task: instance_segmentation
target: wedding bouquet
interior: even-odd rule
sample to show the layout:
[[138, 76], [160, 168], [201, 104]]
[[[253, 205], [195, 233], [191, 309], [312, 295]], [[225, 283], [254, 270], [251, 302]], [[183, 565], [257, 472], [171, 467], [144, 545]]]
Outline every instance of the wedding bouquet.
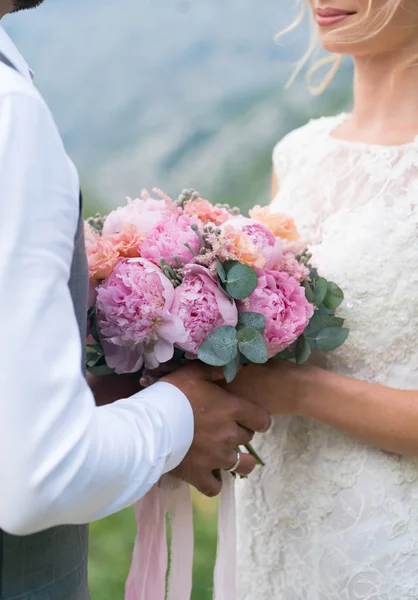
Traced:
[[93, 373], [137, 373], [145, 385], [161, 365], [173, 359], [184, 361], [196, 359], [213, 366], [222, 367], [227, 383], [233, 380], [241, 364], [264, 363], [273, 358], [292, 359], [302, 365], [309, 357], [312, 350], [331, 351], [343, 343], [349, 334], [341, 319], [335, 316], [335, 310], [343, 300], [343, 294], [338, 286], [322, 277], [309, 265], [310, 255], [300, 241], [293, 219], [272, 212], [269, 207], [255, 206], [250, 212], [250, 218], [240, 216], [238, 209], [223, 205], [214, 205], [191, 190], [185, 190], [175, 202], [159, 190], [154, 190], [154, 198], [144, 191], [139, 199], [131, 200], [105, 217], [98, 215], [86, 222], [85, 231], [90, 281], [90, 305], [88, 316], [94, 343], [87, 346], [87, 368]]
[[[147, 192], [104, 217], [98, 215], [86, 222], [85, 231], [90, 281], [90, 306], [88, 315], [93, 342], [87, 346], [87, 368], [93, 373], [136, 373], [144, 387], [159, 378], [162, 367], [198, 359], [210, 365], [223, 368], [226, 381], [232, 382], [241, 364], [266, 362], [271, 359], [293, 359], [299, 364], [305, 363], [314, 349], [331, 352], [346, 340], [348, 331], [335, 313], [344, 296], [338, 285], [320, 276], [310, 264], [310, 255], [299, 238], [293, 219], [272, 212], [269, 207], [254, 206], [248, 219], [226, 205], [214, 205], [191, 190], [185, 190], [175, 202], [159, 190], [154, 190], [154, 198]], [[136, 506], [138, 531], [133, 560], [126, 588], [126, 600], [190, 600], [192, 580], [193, 538], [192, 510], [189, 486], [166, 475]], [[214, 586], [216, 600], [235, 600], [235, 512], [233, 479], [222, 472], [223, 484], [219, 509], [218, 550]], [[172, 513], [171, 557], [167, 559], [166, 534], [166, 513]], [[167, 595], [166, 588], [168, 561], [171, 567]], [[260, 461], [250, 445], [248, 450]]]

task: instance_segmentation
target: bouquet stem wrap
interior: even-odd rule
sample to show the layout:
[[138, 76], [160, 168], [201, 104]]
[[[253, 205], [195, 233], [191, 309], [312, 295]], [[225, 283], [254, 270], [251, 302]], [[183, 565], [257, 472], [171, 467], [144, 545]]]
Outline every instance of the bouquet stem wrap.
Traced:
[[[190, 600], [192, 588], [193, 552], [193, 515], [190, 488], [187, 484], [167, 475], [141, 500], [136, 504], [135, 509], [138, 530], [131, 567], [126, 586], [125, 600]], [[214, 600], [236, 600], [236, 536], [234, 480], [229, 473], [222, 472], [223, 486], [220, 498], [218, 526], [218, 547], [214, 578]], [[170, 572], [167, 580], [168, 560], [166, 518], [171, 513], [171, 534]]]

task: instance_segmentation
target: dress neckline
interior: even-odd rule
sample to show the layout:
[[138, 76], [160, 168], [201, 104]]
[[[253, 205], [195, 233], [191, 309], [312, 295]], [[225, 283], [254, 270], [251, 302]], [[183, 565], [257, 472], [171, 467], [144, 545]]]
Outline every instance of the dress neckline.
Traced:
[[327, 118], [329, 125], [327, 128], [326, 134], [329, 141], [336, 145], [344, 147], [378, 153], [386, 154], [414, 148], [418, 148], [418, 135], [410, 142], [397, 145], [391, 145], [373, 144], [365, 142], [345, 140], [334, 136], [334, 131], [350, 117], [350, 113], [344, 112], [336, 116]]

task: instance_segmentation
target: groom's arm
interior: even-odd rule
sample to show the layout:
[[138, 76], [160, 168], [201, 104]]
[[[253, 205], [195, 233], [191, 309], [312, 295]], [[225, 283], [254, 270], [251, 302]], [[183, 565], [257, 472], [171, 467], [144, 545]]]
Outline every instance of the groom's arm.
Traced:
[[68, 284], [78, 212], [78, 185], [49, 112], [34, 90], [0, 97], [0, 314], [2, 320], [0, 354], [0, 527], [14, 534], [26, 534], [59, 524], [88, 522], [121, 509], [137, 500], [165, 473], [176, 467], [183, 459], [193, 439], [193, 414], [188, 400], [180, 390], [167, 383], [158, 384], [134, 398], [123, 400], [111, 406], [96, 408], [92, 394], [81, 372], [81, 345]]

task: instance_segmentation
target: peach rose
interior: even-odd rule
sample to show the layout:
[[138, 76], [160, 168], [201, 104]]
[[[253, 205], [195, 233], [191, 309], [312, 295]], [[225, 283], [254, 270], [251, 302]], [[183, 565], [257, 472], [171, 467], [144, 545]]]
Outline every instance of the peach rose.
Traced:
[[89, 276], [91, 280], [99, 280], [104, 279], [111, 274], [119, 259], [119, 252], [116, 246], [108, 239], [97, 236], [94, 240], [87, 243], [86, 248], [89, 272]]
[[261, 253], [259, 249], [248, 234], [240, 230], [235, 228], [227, 223], [223, 228], [223, 233], [226, 239], [231, 245], [231, 253], [235, 259], [254, 268], [258, 268], [261, 269], [265, 267], [266, 261], [265, 257]]
[[258, 205], [249, 211], [249, 214], [252, 219], [261, 223], [266, 227], [271, 230], [273, 234], [277, 237], [289, 240], [290, 241], [297, 241], [299, 237], [294, 221], [291, 217], [277, 213], [272, 212], [269, 206], [262, 207]]
[[196, 216], [203, 224], [210, 223], [219, 226], [230, 218], [229, 212], [225, 209], [221, 207], [212, 205], [209, 201], [202, 198], [197, 198], [199, 199], [187, 201], [184, 206], [184, 212], [191, 217]]
[[135, 225], [131, 224], [125, 226], [121, 232], [110, 235], [105, 238], [111, 242], [118, 251], [119, 255], [126, 258], [135, 258], [141, 256], [139, 247], [145, 239], [145, 232], [140, 231]]

